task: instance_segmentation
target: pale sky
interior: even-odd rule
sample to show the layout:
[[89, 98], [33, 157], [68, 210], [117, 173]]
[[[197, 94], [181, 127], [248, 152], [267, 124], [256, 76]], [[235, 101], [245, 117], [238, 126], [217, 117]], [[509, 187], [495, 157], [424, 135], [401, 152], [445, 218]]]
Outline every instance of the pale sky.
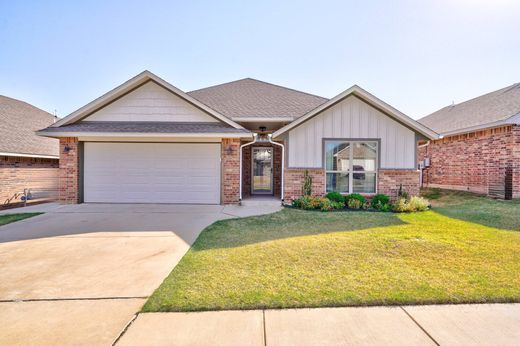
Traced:
[[149, 70], [185, 91], [248, 77], [254, 78], [331, 98], [356, 83], [413, 118], [419, 118], [449, 104], [466, 100], [520, 81], [520, 1], [511, 0], [361, 1], [117, 1], [18, 1], [0, 0], [0, 94], [20, 99], [63, 117], [144, 70]]

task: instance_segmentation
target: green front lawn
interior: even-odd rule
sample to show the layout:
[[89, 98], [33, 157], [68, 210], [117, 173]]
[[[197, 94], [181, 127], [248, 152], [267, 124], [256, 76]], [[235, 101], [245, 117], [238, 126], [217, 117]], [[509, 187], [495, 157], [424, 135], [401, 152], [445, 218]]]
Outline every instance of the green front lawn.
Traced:
[[519, 202], [494, 201], [479, 197], [468, 198], [463, 193], [448, 196], [439, 196], [432, 211], [413, 214], [403, 214], [364, 212], [346, 212], [326, 213], [288, 209], [271, 215], [219, 221], [205, 229], [190, 250], [143, 307], [143, 311], [178, 311], [364, 305], [482, 302], [520, 302], [520, 231]]
[[14, 214], [0, 215], [0, 226], [17, 221], [25, 219], [42, 214], [43, 213], [17, 213], [19, 214]]

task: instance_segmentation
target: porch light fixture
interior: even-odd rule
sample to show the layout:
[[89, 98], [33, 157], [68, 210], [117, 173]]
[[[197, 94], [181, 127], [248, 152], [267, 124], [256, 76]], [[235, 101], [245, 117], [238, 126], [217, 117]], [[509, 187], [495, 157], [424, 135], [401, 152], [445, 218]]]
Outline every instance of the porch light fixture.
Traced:
[[64, 154], [65, 153], [69, 153], [71, 149], [68, 145], [65, 145], [63, 149]]

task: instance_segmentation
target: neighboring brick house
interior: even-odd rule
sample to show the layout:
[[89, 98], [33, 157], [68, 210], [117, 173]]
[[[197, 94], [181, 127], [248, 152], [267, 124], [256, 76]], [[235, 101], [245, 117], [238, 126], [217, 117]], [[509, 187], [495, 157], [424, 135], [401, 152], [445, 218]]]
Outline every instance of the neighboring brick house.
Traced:
[[469, 191], [488, 195], [492, 197], [505, 199], [520, 198], [520, 82], [507, 87], [458, 104], [445, 107], [418, 121], [441, 134], [442, 138], [426, 142], [421, 145], [419, 150], [420, 160], [426, 160], [428, 164], [423, 171], [423, 186]]
[[196, 203], [200, 204], [239, 203], [241, 199], [265, 195], [277, 196], [288, 202], [302, 193], [303, 176], [306, 170], [313, 178], [313, 194], [323, 195], [328, 191], [347, 193], [357, 192], [370, 195], [380, 192], [395, 197], [400, 186], [413, 195], [419, 192], [419, 174], [416, 161], [418, 139], [436, 139], [438, 135], [357, 86], [351, 88], [331, 99], [321, 97], [248, 78], [185, 93], [152, 73], [145, 71], [37, 134], [60, 139], [60, 200], [64, 203], [99, 202], [112, 203]]
[[33, 201], [52, 200], [57, 198], [59, 156], [58, 151], [58, 140], [37, 136], [34, 132], [54, 123], [54, 116], [25, 102], [0, 95], [0, 208], [13, 206], [21, 203], [24, 190], [30, 190], [33, 196]]

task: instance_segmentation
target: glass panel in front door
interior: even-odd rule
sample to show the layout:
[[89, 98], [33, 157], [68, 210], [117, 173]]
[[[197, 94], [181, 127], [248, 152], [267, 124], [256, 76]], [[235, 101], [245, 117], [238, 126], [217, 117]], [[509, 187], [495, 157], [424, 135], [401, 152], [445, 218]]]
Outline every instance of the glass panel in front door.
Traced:
[[252, 193], [272, 193], [272, 167], [273, 163], [272, 156], [273, 151], [272, 148], [253, 148], [252, 163], [252, 175], [253, 173], [252, 182]]

